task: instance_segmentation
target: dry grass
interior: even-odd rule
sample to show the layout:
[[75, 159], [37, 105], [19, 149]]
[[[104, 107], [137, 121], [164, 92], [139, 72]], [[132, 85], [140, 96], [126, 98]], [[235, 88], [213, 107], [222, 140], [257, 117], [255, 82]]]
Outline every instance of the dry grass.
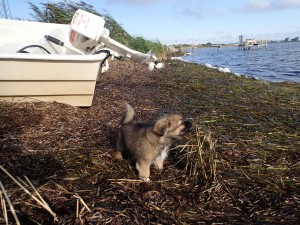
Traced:
[[216, 144], [217, 140], [213, 139], [211, 131], [203, 131], [200, 127], [196, 125], [195, 130], [190, 136], [187, 140], [185, 144], [176, 146], [174, 149], [179, 149], [177, 156], [178, 160], [177, 164], [184, 164], [184, 172], [194, 179], [196, 184], [198, 183], [205, 188], [209, 187], [213, 183], [217, 183], [217, 162], [221, 162], [220, 157], [217, 156], [216, 148]]
[[[14, 210], [21, 224], [210, 224], [214, 223], [229, 224], [296, 224], [300, 217], [299, 195], [300, 179], [299, 149], [300, 143], [299, 127], [300, 109], [300, 85], [286, 83], [278, 84], [252, 80], [220, 73], [197, 65], [178, 62], [169, 62], [164, 70], [149, 72], [145, 67], [129, 62], [112, 63], [110, 72], [101, 77], [101, 82], [97, 85], [93, 106], [89, 108], [78, 108], [56, 103], [0, 103], [0, 166], [8, 172], [0, 171], [0, 177], [2, 185], [0, 223], [15, 224]], [[114, 130], [118, 123], [124, 109], [124, 102], [128, 102], [135, 107], [138, 118], [143, 121], [152, 120], [168, 112], [180, 112], [185, 116], [193, 119], [196, 129], [172, 150], [164, 171], [160, 173], [153, 170], [152, 183], [139, 182], [134, 166], [128, 161], [118, 162], [113, 159], [112, 152], [114, 145]], [[7, 198], [12, 202], [10, 207]]]

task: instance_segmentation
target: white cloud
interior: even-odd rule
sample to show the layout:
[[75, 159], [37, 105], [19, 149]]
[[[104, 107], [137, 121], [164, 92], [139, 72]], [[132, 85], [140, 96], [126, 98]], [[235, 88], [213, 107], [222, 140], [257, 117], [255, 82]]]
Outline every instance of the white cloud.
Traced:
[[269, 1], [270, 0], [250, 0], [250, 1], [248, 5], [249, 9], [256, 10], [267, 10], [273, 7], [271, 5]]
[[280, 0], [278, 1], [282, 6], [289, 7], [299, 7], [300, 5], [300, 0]]
[[160, 0], [106, 0], [106, 3], [109, 4], [120, 4], [136, 6], [141, 6], [153, 4], [157, 4], [163, 2]]
[[195, 17], [198, 18], [202, 18], [203, 16], [203, 12], [200, 10], [196, 10], [189, 8], [186, 8], [182, 9], [180, 13], [185, 16]]
[[224, 10], [221, 8], [215, 8], [214, 10], [213, 8], [213, 13], [217, 15], [222, 16], [224, 14]]
[[286, 9], [294, 9], [299, 7], [300, 9], [300, 0], [249, 0], [248, 4], [244, 7], [243, 6], [242, 11], [250, 11], [254, 12], [267, 11], [279, 10]]

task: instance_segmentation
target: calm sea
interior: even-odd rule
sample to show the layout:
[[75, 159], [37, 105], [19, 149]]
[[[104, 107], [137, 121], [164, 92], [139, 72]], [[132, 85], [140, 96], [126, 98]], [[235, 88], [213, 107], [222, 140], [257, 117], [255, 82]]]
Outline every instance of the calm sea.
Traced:
[[194, 49], [194, 54], [183, 57], [184, 60], [201, 64], [209, 64], [215, 67], [223, 67], [229, 68], [231, 72], [259, 78], [260, 79], [276, 82], [287, 81], [300, 82], [300, 42], [283, 42], [279, 43], [272, 43], [268, 44], [267, 48], [256, 49], [248, 51], [240, 51], [237, 46], [225, 47], [221, 48], [221, 50], [217, 50], [217, 48], [200, 48]]

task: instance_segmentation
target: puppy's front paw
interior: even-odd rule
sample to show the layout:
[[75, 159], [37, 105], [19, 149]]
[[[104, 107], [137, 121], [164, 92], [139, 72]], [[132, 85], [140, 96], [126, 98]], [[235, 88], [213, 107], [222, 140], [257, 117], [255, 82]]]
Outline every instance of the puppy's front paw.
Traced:
[[122, 154], [120, 151], [115, 151], [114, 155], [115, 159], [120, 160], [122, 160], [123, 159]]
[[159, 171], [159, 172], [163, 171], [164, 168], [163, 165], [154, 165], [155, 169]]
[[155, 169], [161, 172], [164, 168], [164, 161], [162, 160], [160, 161], [158, 161], [154, 163], [154, 167], [157, 168]]
[[149, 177], [141, 177], [139, 178], [145, 182], [150, 182], [151, 181]]

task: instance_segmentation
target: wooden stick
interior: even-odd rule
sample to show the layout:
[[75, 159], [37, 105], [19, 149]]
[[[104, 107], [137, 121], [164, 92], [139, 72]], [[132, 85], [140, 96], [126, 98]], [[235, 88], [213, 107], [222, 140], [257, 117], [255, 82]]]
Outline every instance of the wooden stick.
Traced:
[[26, 177], [28, 176], [24, 176], [26, 180], [34, 191], [35, 191], [36, 194], [40, 199], [44, 205], [44, 208], [48, 211], [52, 211], [48, 204], [47, 204], [39, 193], [28, 178]]
[[14, 208], [4, 188], [4, 185], [3, 187], [1, 180], [0, 183], [0, 187], [8, 204], [15, 220], [17, 225], [21, 225], [20, 221], [19, 221]]
[[1, 205], [3, 214], [6, 224], [7, 225], [8, 225], [8, 219], [6, 206], [5, 201], [5, 199], [3, 199], [2, 192], [1, 190], [0, 193]]
[[86, 209], [90, 212], [91, 212], [91, 210], [83, 200], [78, 194], [75, 194], [74, 197], [80, 200], [80, 201]]
[[35, 200], [42, 206], [53, 216], [55, 221], [58, 221], [58, 219], [56, 215], [51, 209], [44, 206], [43, 202], [42, 202], [37, 198], [29, 191], [19, 182], [6, 170], [0, 165], [0, 169], [12, 179], [15, 183], [29, 195]]

